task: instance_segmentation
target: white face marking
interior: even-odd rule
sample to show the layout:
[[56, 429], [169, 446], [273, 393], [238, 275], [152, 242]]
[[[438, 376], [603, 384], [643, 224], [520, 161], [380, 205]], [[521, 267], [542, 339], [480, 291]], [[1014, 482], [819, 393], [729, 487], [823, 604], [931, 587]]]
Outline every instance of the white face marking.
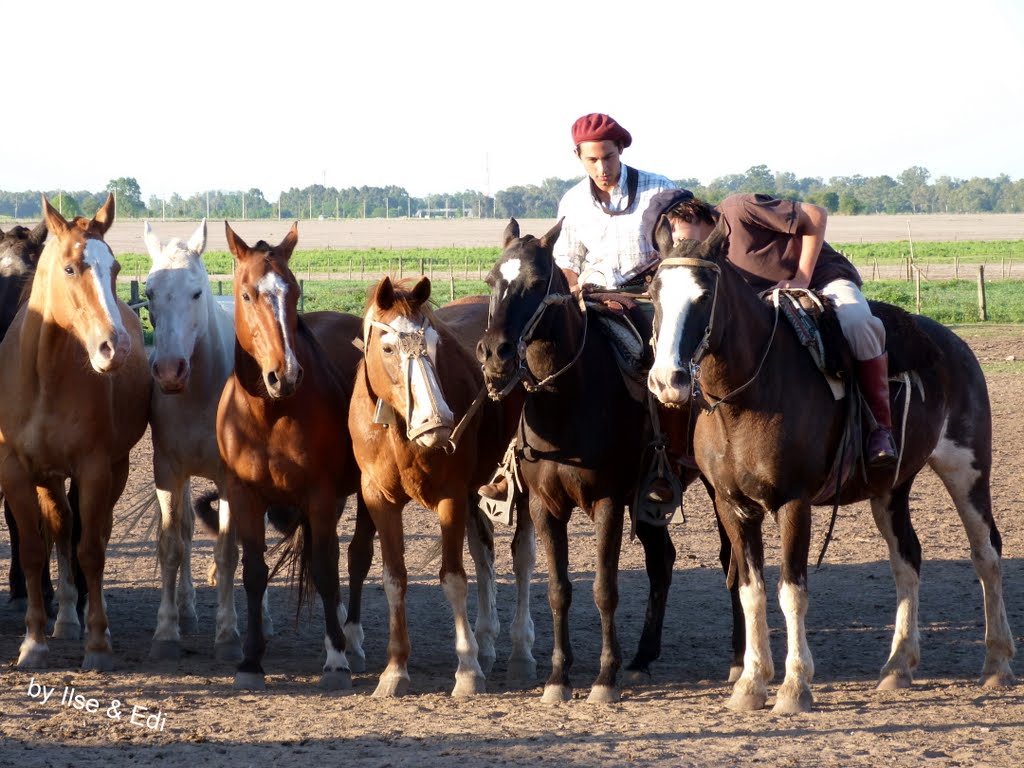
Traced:
[[273, 272], [269, 272], [257, 282], [256, 287], [260, 296], [270, 303], [277, 318], [285, 348], [285, 355], [286, 375], [293, 377], [292, 374], [298, 366], [297, 359], [289, 341], [286, 331], [286, 304], [285, 300], [288, 292], [288, 285], [281, 276]]
[[499, 271], [506, 283], [505, 289], [499, 300], [504, 300], [507, 294], [509, 286], [520, 276], [522, 265], [521, 260], [517, 258], [513, 258], [503, 263], [499, 267]]
[[102, 241], [94, 239], [87, 239], [85, 247], [84, 262], [90, 267], [89, 272], [94, 280], [98, 296], [105, 309], [112, 326], [120, 334], [126, 333], [112, 288], [112, 273], [114, 262], [114, 257], [108, 246]]
[[707, 291], [697, 283], [694, 270], [685, 268], [671, 268], [662, 272], [660, 276], [661, 285], [659, 293], [659, 302], [661, 310], [661, 324], [658, 330], [658, 337], [653, 368], [661, 369], [682, 370], [685, 362], [680, 359], [679, 349], [688, 316], [694, 302]]

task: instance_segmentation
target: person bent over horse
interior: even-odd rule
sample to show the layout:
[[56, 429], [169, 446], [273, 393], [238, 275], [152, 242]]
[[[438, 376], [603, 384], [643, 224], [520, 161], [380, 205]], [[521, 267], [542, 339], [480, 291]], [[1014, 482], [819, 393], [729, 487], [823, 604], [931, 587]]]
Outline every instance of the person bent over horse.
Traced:
[[[674, 190], [676, 185], [666, 177], [624, 165], [621, 161], [621, 153], [632, 144], [632, 135], [608, 114], [591, 113], [577, 118], [571, 129], [574, 152], [588, 176], [565, 193], [559, 204], [557, 217], [563, 221], [561, 233], [553, 248], [553, 256], [572, 287], [576, 286], [617, 291], [642, 291], [645, 287], [644, 277], [660, 262], [655, 247], [641, 226], [644, 212], [655, 195], [666, 190]], [[480, 495], [492, 499], [505, 499], [508, 492], [507, 480], [503, 477], [479, 489]], [[659, 479], [647, 493], [653, 502], [666, 502], [672, 499], [672, 489], [667, 481]]]
[[861, 391], [877, 425], [868, 437], [865, 458], [869, 469], [892, 470], [898, 458], [892, 435], [888, 377], [888, 357], [885, 348], [885, 327], [873, 314], [860, 289], [862, 281], [856, 268], [824, 240], [828, 211], [816, 205], [759, 194], [735, 194], [713, 207], [686, 190], [668, 190], [655, 195], [644, 217], [646, 235], [653, 240], [661, 215], [665, 215], [671, 227], [674, 244], [686, 238], [702, 241], [710, 235], [720, 219], [724, 218], [729, 230], [728, 259], [757, 292], [779, 288], [811, 289], [833, 300], [842, 331], [850, 346]]

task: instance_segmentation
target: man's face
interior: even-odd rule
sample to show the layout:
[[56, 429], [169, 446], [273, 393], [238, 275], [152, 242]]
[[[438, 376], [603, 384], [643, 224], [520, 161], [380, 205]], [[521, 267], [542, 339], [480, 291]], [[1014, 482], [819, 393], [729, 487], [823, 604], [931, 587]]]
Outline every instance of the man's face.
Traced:
[[687, 222], [681, 218], [670, 214], [668, 219], [672, 227], [673, 243], [677, 244], [683, 240], [688, 239], [704, 241], [713, 229], [713, 227], [701, 221]]
[[618, 184], [621, 170], [620, 151], [616, 143], [609, 140], [597, 142], [581, 142], [576, 153], [588, 175], [600, 191], [609, 192]]

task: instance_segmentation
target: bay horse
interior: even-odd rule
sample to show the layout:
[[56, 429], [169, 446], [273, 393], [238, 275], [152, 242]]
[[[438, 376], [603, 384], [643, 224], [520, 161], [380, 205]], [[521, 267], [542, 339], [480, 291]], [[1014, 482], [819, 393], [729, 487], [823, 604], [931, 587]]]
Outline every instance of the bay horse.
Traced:
[[[458, 302], [433, 312], [429, 306], [431, 283], [424, 276], [410, 289], [394, 285], [387, 276], [375, 286], [364, 316], [364, 357], [357, 372], [348, 421], [355, 457], [360, 466], [362, 494], [379, 535], [390, 618], [389, 658], [374, 695], [378, 697], [403, 696], [409, 689], [408, 661], [410, 649], [405, 607], [407, 584], [403, 534], [403, 511], [410, 499], [437, 513], [441, 528], [440, 582], [454, 615], [458, 665], [453, 696], [470, 696], [485, 691], [485, 674], [495, 659], [494, 638], [498, 631], [493, 543], [489, 524], [478, 511], [476, 489], [491, 477], [513, 432], [518, 413], [508, 420], [501, 405], [487, 400], [480, 370], [471, 351], [486, 327], [487, 300]], [[529, 582], [533, 564], [532, 528], [522, 515], [512, 544], [518, 589], [510, 675], [532, 675], [536, 665], [532, 657], [533, 627], [529, 611]], [[470, 629], [467, 613], [467, 579], [462, 557], [468, 529], [468, 544], [476, 566], [479, 608], [475, 634]]]
[[[198, 631], [191, 567], [191, 553], [195, 516], [190, 491], [190, 477], [201, 477], [213, 481], [223, 497], [225, 467], [218, 451], [216, 428], [217, 407], [226, 381], [234, 366], [234, 316], [217, 305], [202, 256], [208, 238], [205, 218], [186, 241], [175, 237], [163, 244], [146, 221], [142, 238], [153, 263], [144, 284], [154, 336], [150, 364], [154, 383], [150, 415], [154, 477], [161, 519], [157, 542], [162, 582], [161, 601], [150, 655], [156, 658], [178, 658], [181, 654], [181, 631]], [[226, 498], [220, 500], [214, 558], [216, 571], [217, 607], [214, 647], [217, 659], [237, 661], [243, 658], [233, 591], [239, 552]], [[264, 634], [273, 634], [265, 595], [263, 622]]]
[[[632, 397], [620, 375], [612, 347], [605, 335], [590, 323], [551, 254], [561, 230], [561, 221], [540, 238], [521, 236], [518, 223], [513, 217], [504, 232], [503, 252], [486, 279], [492, 290], [492, 314], [476, 352], [491, 394], [500, 398], [522, 383], [527, 390], [517, 448], [522, 476], [529, 491], [530, 513], [546, 552], [549, 571], [548, 597], [554, 623], [553, 665], [542, 697], [546, 703], [571, 699], [570, 669], [574, 661], [567, 622], [573, 593], [568, 570], [568, 524], [574, 507], [579, 507], [595, 522], [599, 561], [593, 591], [602, 626], [602, 648], [599, 672], [588, 697], [591, 702], [617, 701], [621, 695], [618, 676], [622, 661], [615, 620], [618, 597], [617, 575], [625, 511], [641, 473], [641, 457], [649, 439], [647, 407]], [[650, 587], [644, 630], [631, 669], [645, 671], [660, 652], [661, 633], [676, 552], [666, 527], [638, 520], [635, 527], [644, 549]], [[688, 471], [681, 480], [688, 485], [698, 474]]]
[[109, 670], [114, 664], [102, 587], [106, 545], [112, 530], [112, 510], [124, 488], [129, 470], [129, 452], [147, 428], [151, 384], [139, 321], [129, 307], [116, 298], [115, 283], [119, 266], [103, 237], [115, 219], [115, 204], [112, 194], [91, 221], [79, 216], [69, 223], [43, 196], [44, 217], [50, 236], [39, 258], [28, 301], [19, 311], [0, 346], [0, 387], [6, 395], [0, 403], [0, 485], [10, 503], [21, 536], [20, 549], [27, 585], [26, 637], [19, 652], [19, 667], [44, 667], [48, 650], [45, 637], [45, 617], [40, 576], [48, 551], [39, 527], [42, 522], [57, 543], [60, 569], [58, 592], [59, 608], [54, 630], [55, 637], [77, 637], [80, 626], [76, 610], [77, 590], [71, 578], [70, 510], [64, 483], [69, 476], [77, 486], [82, 531], [76, 554], [89, 591], [83, 669]]
[[[294, 552], [300, 563], [300, 590], [311, 579], [324, 604], [326, 660], [320, 685], [329, 689], [351, 688], [351, 667], [346, 655], [346, 630], [359, 631], [359, 594], [355, 585], [350, 591], [350, 628], [340, 599], [337, 522], [342, 501], [359, 490], [359, 473], [348, 434], [347, 419], [354, 372], [361, 357], [356, 343], [363, 327], [361, 317], [336, 312], [298, 313], [299, 285], [288, 264], [298, 239], [297, 222], [276, 247], [261, 240], [250, 248], [225, 221], [226, 240], [234, 259], [235, 335], [234, 368], [225, 385], [217, 410], [216, 431], [220, 455], [225, 465], [225, 492], [243, 553], [243, 581], [247, 597], [247, 630], [233, 687], [241, 689], [265, 688], [262, 660], [265, 650], [262, 617], [269, 572], [265, 559], [265, 514], [271, 505], [297, 510]], [[351, 584], [362, 585], [372, 557], [373, 528], [360, 497], [355, 532], [349, 551]]]
[[[773, 330], [777, 317], [727, 259], [728, 237], [721, 224], [704, 242], [684, 241], [673, 248], [664, 231], [657, 236], [664, 259], [650, 289], [656, 305], [656, 360], [649, 374], [649, 387], [663, 403], [688, 403], [697, 381], [707, 405], [698, 416], [693, 433], [697, 464], [714, 488], [717, 511], [732, 543], [746, 625], [747, 645], [742, 676], [736, 682], [728, 705], [738, 711], [764, 707], [773, 670], [768, 639], [761, 526], [766, 512], [777, 518], [782, 540], [779, 598], [787, 626], [788, 646], [785, 677], [773, 708], [781, 714], [809, 710], [814, 703], [810, 687], [814, 669], [806, 634], [807, 572], [812, 500], [825, 485], [842, 437], [846, 404], [836, 399], [796, 334]], [[856, 472], [840, 493], [841, 504], [869, 499], [875, 523], [888, 546], [898, 599], [891, 653], [881, 671], [879, 689], [907, 688], [920, 658], [918, 599], [921, 547], [910, 519], [909, 496], [914, 479], [926, 464], [938, 474], [954, 502], [969, 539], [972, 560], [983, 587], [987, 646], [981, 681], [986, 687], [1008, 685], [1014, 678], [1009, 662], [1015, 651], [1002, 597], [1001, 539], [990, 509], [991, 415], [984, 374], [969, 347], [947, 328], [926, 318], [906, 316], [917, 346], [935, 345], [943, 361], [921, 367], [904, 387], [891, 387], [894, 413], [906, 411], [899, 468], [880, 480]], [[899, 334], [889, 329], [890, 345]]]

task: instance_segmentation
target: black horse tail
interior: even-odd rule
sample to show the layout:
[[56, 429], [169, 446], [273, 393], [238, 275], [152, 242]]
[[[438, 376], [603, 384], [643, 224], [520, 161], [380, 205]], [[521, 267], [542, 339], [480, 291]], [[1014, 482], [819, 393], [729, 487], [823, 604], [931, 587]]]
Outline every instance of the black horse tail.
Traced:
[[312, 538], [309, 523], [293, 509], [280, 507], [273, 507], [268, 510], [273, 522], [276, 511], [280, 522], [284, 522], [282, 516], [287, 515], [288, 530], [281, 530], [282, 539], [272, 547], [269, 554], [278, 558], [270, 573], [271, 580], [279, 571], [287, 569], [290, 581], [297, 587], [296, 613], [295, 618], [298, 626], [303, 605], [308, 603], [311, 609], [315, 588], [312, 570]]
[[[195, 514], [212, 533], [219, 533], [219, 514], [212, 504], [220, 499], [219, 493], [215, 490], [202, 493], [193, 505]], [[272, 505], [266, 509], [269, 521], [277, 531], [287, 536], [292, 535], [298, 515], [296, 508]]]

